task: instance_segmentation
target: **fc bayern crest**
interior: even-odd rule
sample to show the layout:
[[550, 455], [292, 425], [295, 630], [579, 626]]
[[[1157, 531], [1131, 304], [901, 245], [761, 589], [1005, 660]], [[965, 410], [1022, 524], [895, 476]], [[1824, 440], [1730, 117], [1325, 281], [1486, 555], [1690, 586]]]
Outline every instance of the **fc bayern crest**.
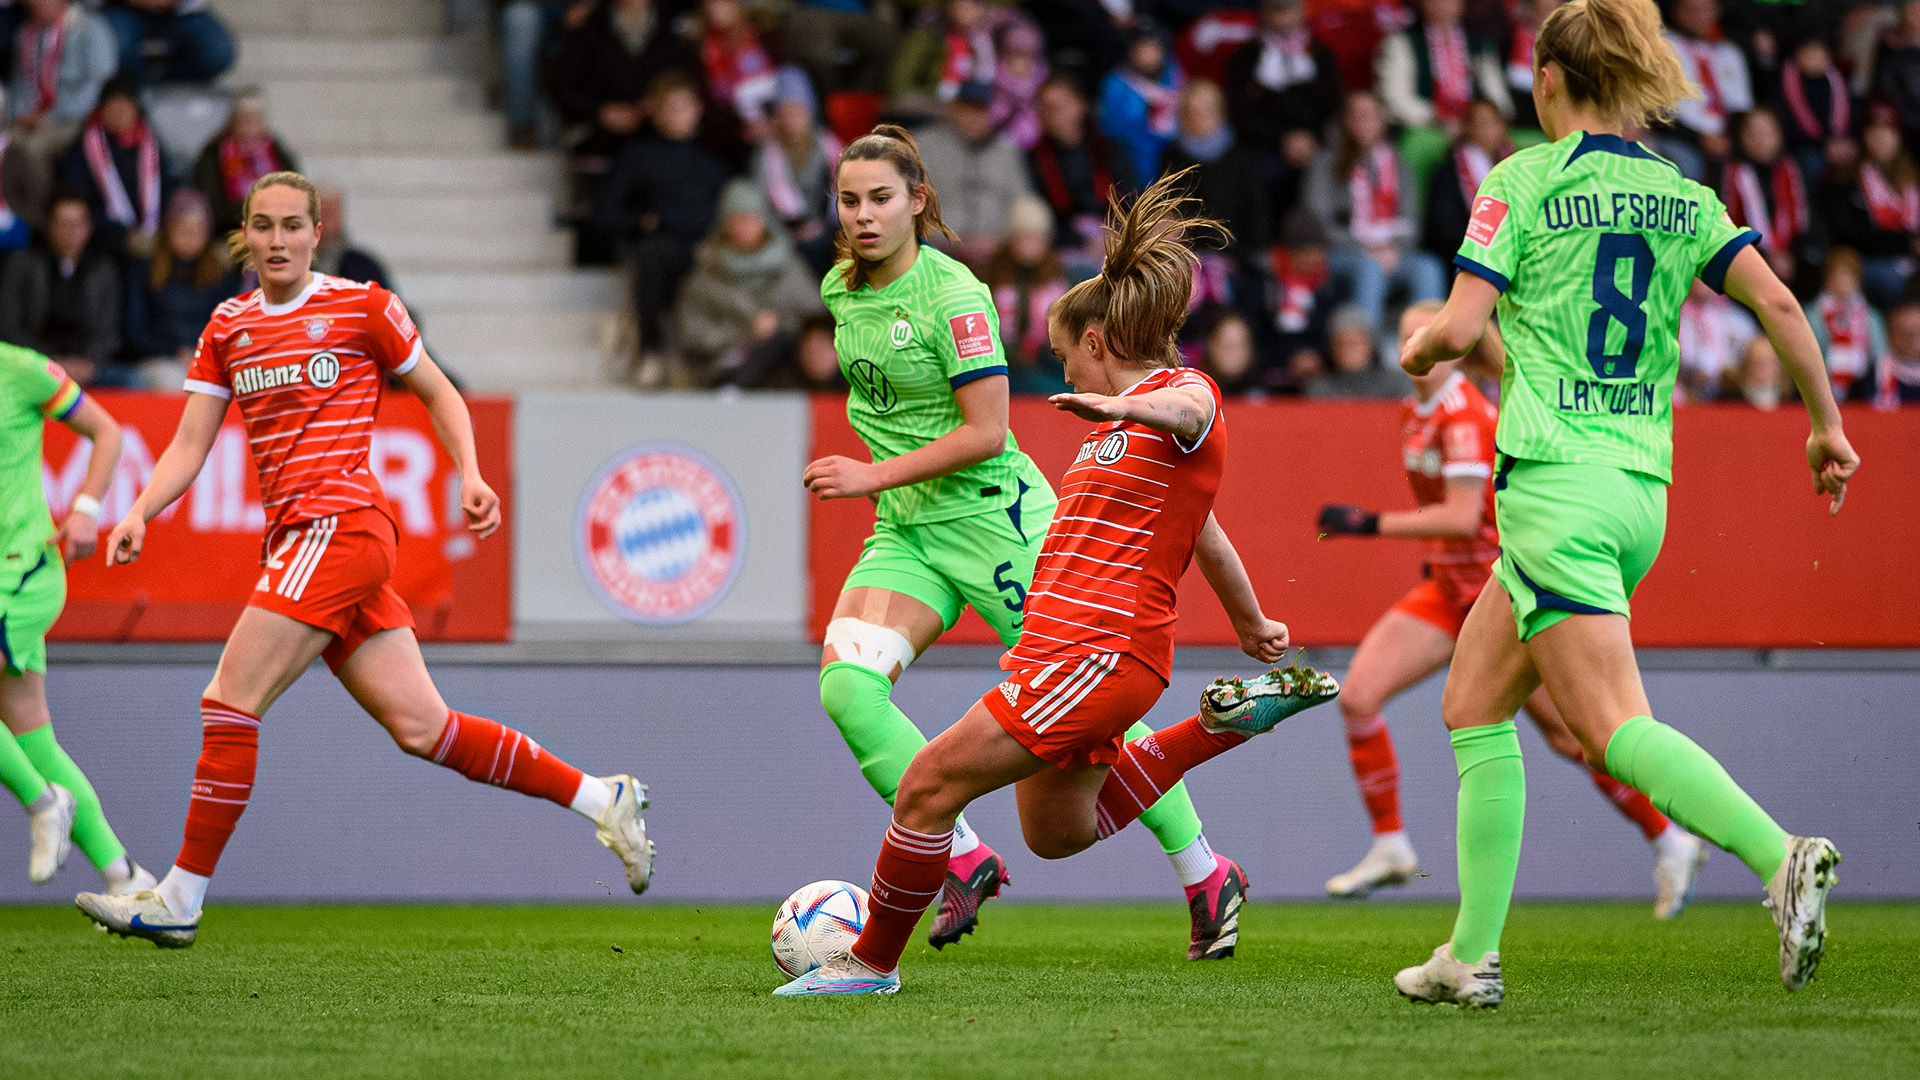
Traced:
[[305, 331], [310, 340], [318, 341], [325, 337], [329, 329], [329, 324], [327, 320], [317, 317], [312, 319], [306, 324]]
[[604, 463], [582, 493], [576, 522], [576, 553], [582, 577], [612, 612], [643, 625], [669, 625], [689, 621], [706, 613], [728, 593], [744, 562], [746, 518], [741, 496], [728, 474], [707, 456], [685, 445], [655, 442], [623, 450]]

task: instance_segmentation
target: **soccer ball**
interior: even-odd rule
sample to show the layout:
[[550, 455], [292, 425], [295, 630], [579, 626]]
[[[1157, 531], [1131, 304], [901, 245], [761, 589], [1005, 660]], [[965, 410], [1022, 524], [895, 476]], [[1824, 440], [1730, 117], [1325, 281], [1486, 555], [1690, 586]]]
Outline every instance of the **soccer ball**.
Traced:
[[797, 978], [817, 968], [832, 952], [849, 947], [862, 930], [868, 917], [868, 893], [861, 888], [845, 881], [825, 880], [807, 885], [794, 892], [780, 905], [772, 925], [771, 946], [775, 962], [788, 977]]

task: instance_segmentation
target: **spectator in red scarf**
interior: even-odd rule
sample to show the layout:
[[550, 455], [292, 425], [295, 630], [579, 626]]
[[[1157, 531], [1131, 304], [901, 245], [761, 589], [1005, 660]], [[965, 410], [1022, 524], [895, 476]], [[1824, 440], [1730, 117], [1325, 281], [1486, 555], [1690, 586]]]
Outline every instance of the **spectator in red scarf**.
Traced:
[[1335, 301], [1334, 283], [1328, 267], [1328, 238], [1316, 219], [1304, 208], [1295, 208], [1283, 222], [1280, 241], [1272, 250], [1272, 295], [1268, 306], [1274, 316], [1271, 355], [1281, 360], [1281, 369], [1292, 374], [1269, 380], [1274, 389], [1301, 393], [1307, 380], [1321, 373], [1325, 366], [1327, 320]]
[[1010, 217], [1010, 234], [989, 260], [984, 280], [991, 291], [999, 319], [1001, 337], [1007, 356], [1010, 389], [1015, 393], [1048, 394], [1070, 391], [1048, 340], [1048, 310], [1069, 286], [1060, 260], [1052, 249], [1053, 220], [1045, 202], [1030, 194], [1015, 201]]
[[[119, 51], [114, 32], [101, 16], [70, 0], [20, 0], [27, 16], [12, 38], [13, 64], [5, 102], [11, 148], [21, 153], [22, 163], [40, 189], [51, 189], [59, 157], [76, 136], [96, 106], [100, 90], [119, 67]], [[44, 223], [36, 214], [28, 223], [38, 230]]]
[[1778, 117], [1767, 109], [1757, 109], [1742, 117], [1736, 155], [1724, 170], [1720, 195], [1733, 221], [1761, 233], [1760, 249], [1779, 278], [1791, 284], [1801, 276], [1815, 225], [1809, 186], [1797, 163], [1785, 153], [1785, 142]]
[[1685, 176], [1705, 183], [1714, 167], [1726, 162], [1733, 154], [1732, 119], [1754, 107], [1753, 87], [1745, 57], [1737, 46], [1722, 35], [1718, 0], [1675, 0], [1669, 13], [1667, 40], [1675, 49], [1686, 77], [1699, 87], [1700, 94], [1679, 104], [1673, 124], [1654, 143], [1657, 150], [1675, 162]]
[[1054, 76], [1040, 90], [1036, 104], [1042, 135], [1027, 156], [1031, 186], [1049, 205], [1055, 225], [1054, 245], [1072, 266], [1091, 271], [1097, 267], [1102, 256], [1102, 227], [1110, 193], [1116, 186], [1123, 194], [1140, 190], [1130, 157], [1106, 135], [1088, 124], [1088, 102], [1076, 82], [1067, 76]]
[[1834, 247], [1828, 251], [1823, 269], [1823, 288], [1805, 307], [1806, 315], [1826, 360], [1830, 383], [1836, 400], [1862, 399], [1873, 393], [1875, 364], [1887, 351], [1887, 333], [1882, 317], [1867, 301], [1861, 288], [1862, 262], [1858, 252], [1846, 247]]
[[843, 147], [836, 136], [818, 123], [816, 98], [806, 72], [795, 65], [777, 69], [768, 135], [755, 151], [753, 172], [770, 207], [785, 225], [797, 250], [817, 275], [824, 275], [834, 263], [834, 235], [838, 227], [834, 173]]
[[1300, 176], [1310, 163], [1328, 126], [1337, 117], [1341, 99], [1341, 79], [1333, 53], [1306, 30], [1304, 0], [1263, 0], [1258, 35], [1235, 52], [1226, 63], [1223, 86], [1231, 120], [1243, 143], [1259, 152], [1267, 162], [1273, 207], [1291, 207], [1297, 200]]
[[1857, 114], [1842, 76], [1824, 39], [1812, 36], [1797, 44], [1789, 63], [1782, 67], [1773, 98], [1774, 110], [1784, 124], [1787, 148], [1809, 183], [1819, 183], [1830, 161], [1849, 156], [1858, 149], [1853, 144]]
[[1423, 248], [1449, 264], [1465, 237], [1473, 200], [1491, 167], [1515, 151], [1506, 123], [1493, 104], [1482, 99], [1472, 104], [1462, 138], [1455, 143], [1449, 156], [1429, 177]]
[[1821, 201], [1833, 241], [1855, 248], [1862, 256], [1864, 287], [1869, 301], [1885, 310], [1901, 299], [1913, 270], [1915, 254], [1920, 251], [1920, 171], [1904, 147], [1895, 116], [1890, 108], [1875, 108], [1862, 135], [1862, 151], [1857, 159], [1829, 170]]
[[1463, 21], [1465, 0], [1419, 0], [1418, 17], [1403, 32], [1384, 38], [1376, 56], [1376, 89], [1392, 123], [1406, 130], [1401, 147], [1416, 175], [1423, 175], [1444, 157], [1452, 141], [1460, 137], [1471, 101], [1480, 96], [1494, 103], [1504, 118], [1514, 112], [1497, 46], [1469, 35]]
[[[1441, 298], [1447, 285], [1441, 260], [1415, 246], [1420, 233], [1420, 208], [1413, 171], [1388, 140], [1385, 117], [1378, 99], [1372, 93], [1358, 92], [1348, 94], [1338, 144], [1318, 154], [1304, 181], [1303, 205], [1315, 215], [1330, 241], [1329, 267], [1332, 274], [1377, 333], [1390, 334], [1386, 308], [1389, 291], [1403, 286], [1410, 302]], [[1388, 355], [1397, 342], [1383, 335], [1381, 342], [1382, 355]]]
[[102, 89], [96, 109], [61, 163], [61, 183], [85, 195], [94, 216], [96, 244], [116, 257], [149, 255], [158, 232], [165, 197], [172, 187], [163, 170], [159, 146], [140, 105], [138, 82], [125, 73], [115, 76]]
[[219, 236], [239, 227], [242, 202], [256, 180], [273, 171], [300, 169], [296, 158], [270, 131], [260, 98], [250, 94], [236, 98], [226, 127], [201, 152], [192, 170], [192, 185], [206, 197], [212, 209], [214, 229]]
[[738, 147], [757, 142], [766, 134], [767, 111], [774, 92], [774, 66], [755, 28], [747, 19], [739, 0], [702, 0], [700, 49], [708, 103], [707, 122], [722, 146]]
[[902, 41], [894, 57], [889, 76], [889, 109], [900, 115], [935, 118], [943, 114], [945, 104], [953, 101], [963, 83], [993, 84], [998, 68], [994, 32], [1009, 22], [1025, 22], [1024, 16], [1005, 8], [991, 8], [982, 0], [948, 0], [940, 10], [924, 15], [921, 23]]

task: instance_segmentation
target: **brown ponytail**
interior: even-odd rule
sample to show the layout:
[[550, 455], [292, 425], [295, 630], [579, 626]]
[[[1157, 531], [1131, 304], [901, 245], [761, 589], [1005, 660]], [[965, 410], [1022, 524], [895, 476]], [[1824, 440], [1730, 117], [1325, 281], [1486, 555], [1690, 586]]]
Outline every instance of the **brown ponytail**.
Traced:
[[255, 194], [273, 186], [283, 186], [303, 192], [307, 198], [309, 216], [317, 227], [320, 216], [317, 188], [299, 172], [283, 170], [269, 173], [258, 179], [249, 190], [241, 208], [241, 226], [228, 234], [226, 239], [228, 260], [241, 270], [252, 269], [252, 254], [245, 241], [246, 226], [251, 214], [251, 201]]
[[1664, 39], [1660, 13], [1651, 0], [1574, 0], [1551, 13], [1543, 24], [1535, 45], [1535, 67], [1543, 69], [1549, 62], [1558, 63], [1565, 74], [1565, 85], [1574, 102], [1588, 102], [1628, 125], [1648, 126], [1670, 118], [1677, 104], [1699, 93], [1686, 77], [1672, 46]]
[[[890, 123], [874, 126], [869, 134], [856, 139], [844, 149], [835, 170], [835, 182], [837, 188], [839, 166], [851, 161], [883, 161], [893, 165], [905, 183], [909, 196], [917, 192], [923, 193], [926, 201], [923, 210], [915, 216], [915, 234], [923, 240], [939, 234], [951, 241], [958, 238], [941, 218], [939, 201], [914, 138], [905, 128]], [[842, 265], [840, 272], [849, 291], [866, 282], [868, 267], [854, 252], [851, 240], [844, 228], [838, 228], [835, 237], [835, 257]]]
[[1125, 362], [1152, 368], [1178, 367], [1181, 361], [1174, 339], [1186, 320], [1196, 259], [1187, 242], [1197, 233], [1210, 233], [1222, 244], [1232, 241], [1231, 233], [1219, 222], [1187, 213], [1199, 201], [1185, 192], [1195, 166], [1161, 178], [1124, 209], [1117, 194], [1110, 197], [1104, 260], [1099, 274], [1070, 288], [1054, 305], [1050, 314], [1070, 337], [1078, 339], [1089, 325], [1102, 325], [1109, 350]]

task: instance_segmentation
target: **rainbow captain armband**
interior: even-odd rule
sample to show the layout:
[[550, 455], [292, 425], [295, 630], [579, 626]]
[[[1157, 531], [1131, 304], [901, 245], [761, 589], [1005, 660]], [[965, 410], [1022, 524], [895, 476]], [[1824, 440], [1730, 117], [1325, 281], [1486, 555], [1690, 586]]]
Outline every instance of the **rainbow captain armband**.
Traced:
[[83, 397], [81, 387], [49, 361], [50, 373], [57, 373], [60, 383], [59, 387], [55, 392], [41, 407], [42, 414], [55, 420], [65, 420], [77, 410]]

